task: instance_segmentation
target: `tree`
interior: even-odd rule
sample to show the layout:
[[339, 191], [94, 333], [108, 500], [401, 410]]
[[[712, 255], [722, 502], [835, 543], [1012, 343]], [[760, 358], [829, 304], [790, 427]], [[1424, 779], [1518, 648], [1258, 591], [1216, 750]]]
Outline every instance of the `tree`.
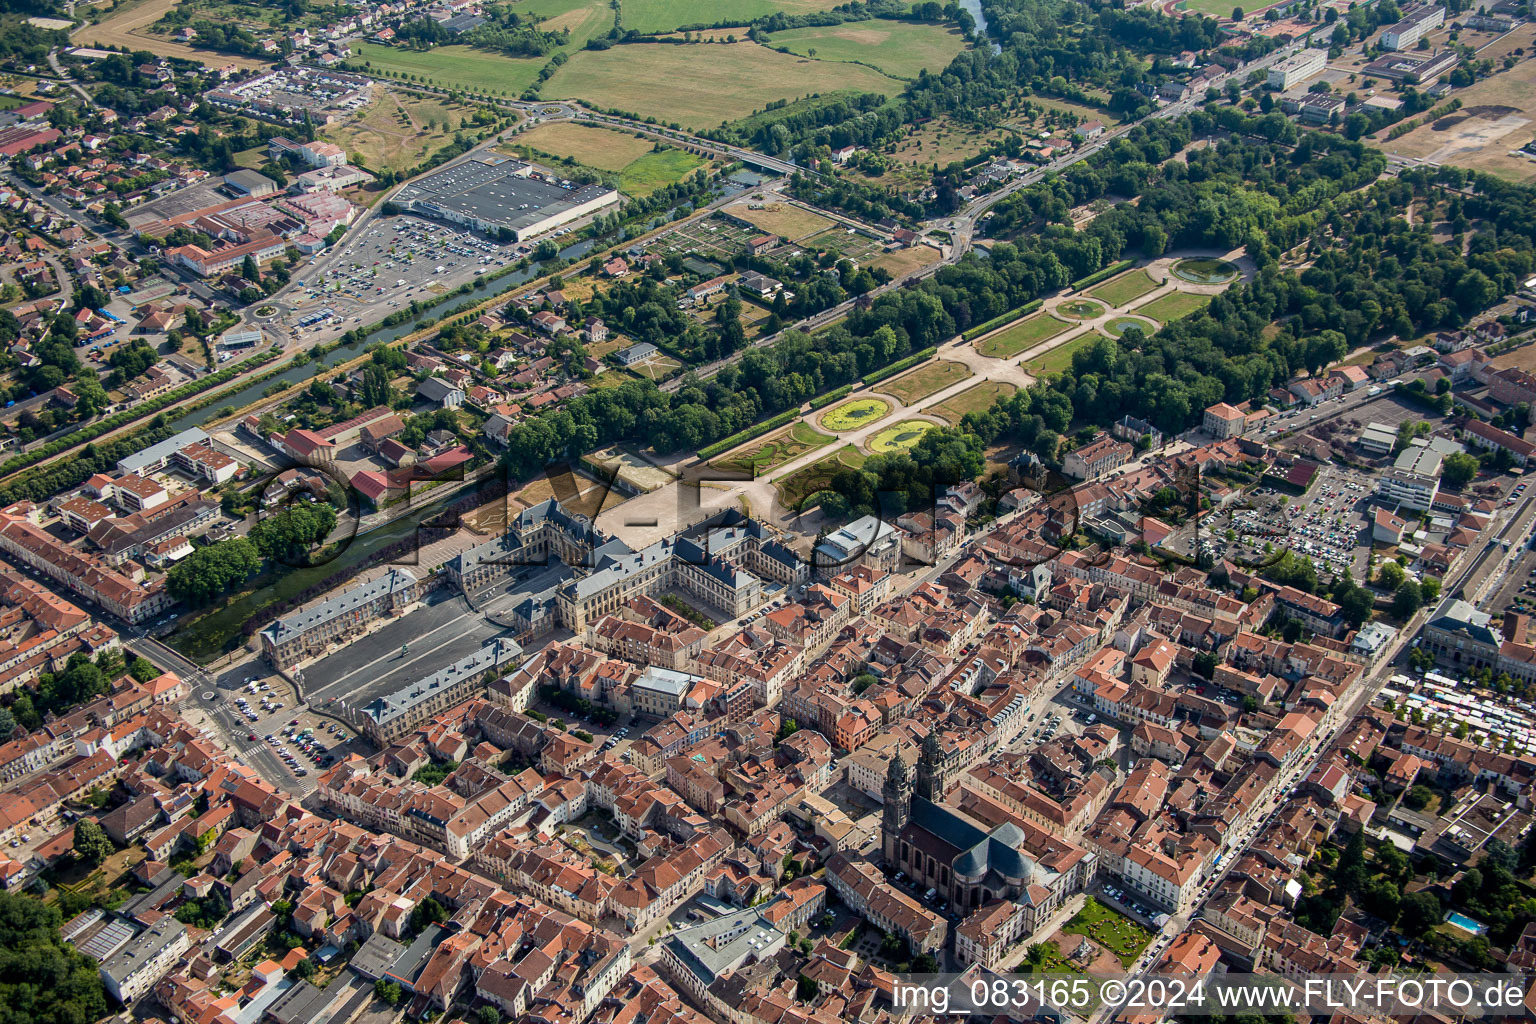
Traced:
[[476, 1017], [478, 1024], [502, 1024], [502, 1017], [500, 1012], [495, 1006], [487, 1005], [479, 1008]]
[[410, 925], [413, 931], [420, 931], [427, 924], [437, 924], [447, 919], [448, 915], [447, 911], [433, 896], [428, 896], [416, 905], [410, 916]]
[[128, 671], [138, 683], [146, 683], [160, 676], [162, 671], [145, 657], [139, 656], [128, 666]]
[[1378, 579], [1383, 588], [1389, 590], [1395, 590], [1404, 582], [1406, 574], [1403, 568], [1394, 561], [1387, 561], [1379, 568]]
[[1433, 604], [1439, 597], [1441, 593], [1441, 580], [1431, 577], [1427, 577], [1420, 581], [1419, 586], [1424, 605]]
[[1218, 664], [1218, 658], [1212, 652], [1202, 652], [1194, 657], [1192, 667], [1195, 674], [1207, 679], [1212, 679]]
[[1423, 606], [1424, 602], [1423, 592], [1415, 581], [1405, 580], [1399, 587], [1395, 593], [1392, 606], [1393, 612], [1398, 618], [1405, 619], [1409, 618]]
[[1440, 923], [1444, 910], [1438, 898], [1429, 889], [1403, 895], [1399, 905], [1398, 925], [1404, 933], [1410, 936], [1420, 936]]
[[83, 818], [76, 823], [74, 833], [73, 850], [80, 859], [94, 868], [99, 865], [115, 851], [115, 846], [100, 825], [92, 819]]
[[398, 983], [393, 982], [381, 977], [376, 980], [374, 986], [375, 995], [391, 1007], [399, 1006], [402, 996], [402, 991]]
[[252, 255], [247, 254], [242, 263], [241, 275], [244, 279], [253, 283], [260, 283], [261, 276], [256, 262]]
[[1245, 15], [1244, 9], [1240, 7], [1235, 7], [1232, 12], [1232, 20], [1236, 22], [1244, 21]]
[[82, 1024], [104, 1018], [109, 1010], [96, 965], [61, 940], [59, 911], [33, 898], [0, 890], [0, 1024]]
[[1423, 785], [1415, 785], [1406, 792], [1402, 798], [1402, 803], [1410, 809], [1416, 811], [1422, 811], [1434, 797], [1434, 791]]
[[1479, 467], [1478, 458], [1466, 453], [1453, 453], [1445, 458], [1442, 467], [1442, 481], [1459, 490], [1476, 477]]
[[167, 574], [167, 585], [172, 595], [194, 606], [206, 605], [243, 581], [260, 566], [261, 558], [256, 548], [248, 538], [238, 537], [199, 548], [190, 556], [173, 566]]

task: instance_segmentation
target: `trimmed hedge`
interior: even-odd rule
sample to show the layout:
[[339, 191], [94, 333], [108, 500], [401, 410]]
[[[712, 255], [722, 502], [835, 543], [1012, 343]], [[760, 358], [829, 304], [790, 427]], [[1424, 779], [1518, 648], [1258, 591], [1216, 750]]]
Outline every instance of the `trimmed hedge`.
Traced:
[[1088, 275], [1071, 283], [1068, 290], [1075, 291], [1097, 284], [1126, 270], [1133, 266], [1135, 261], [1130, 259], [1126, 259], [1113, 264], [1093, 274]]
[[820, 409], [850, 395], [854, 388], [854, 384], [848, 384], [812, 399], [809, 404], [812, 410]]
[[891, 364], [880, 370], [874, 371], [862, 378], [862, 384], [866, 386], [887, 378], [919, 364], [935, 355], [938, 347], [930, 347]]
[[702, 460], [710, 459], [738, 445], [792, 422], [799, 417], [800, 411], [797, 407], [785, 411], [767, 420], [762, 421], [698, 450], [698, 457]]
[[966, 330], [960, 336], [962, 341], [969, 342], [980, 336], [1005, 325], [1014, 320], [1033, 313], [1043, 305], [1043, 299], [1036, 299], [1017, 308]]

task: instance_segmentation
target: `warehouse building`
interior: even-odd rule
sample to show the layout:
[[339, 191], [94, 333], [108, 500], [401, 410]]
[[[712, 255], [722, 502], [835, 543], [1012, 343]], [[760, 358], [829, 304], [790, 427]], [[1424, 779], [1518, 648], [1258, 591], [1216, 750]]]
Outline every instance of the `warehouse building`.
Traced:
[[509, 233], [516, 241], [524, 241], [620, 203], [618, 192], [601, 185], [566, 185], [523, 162], [489, 153], [442, 170], [402, 188], [391, 200], [403, 210], [456, 224], [493, 236]]

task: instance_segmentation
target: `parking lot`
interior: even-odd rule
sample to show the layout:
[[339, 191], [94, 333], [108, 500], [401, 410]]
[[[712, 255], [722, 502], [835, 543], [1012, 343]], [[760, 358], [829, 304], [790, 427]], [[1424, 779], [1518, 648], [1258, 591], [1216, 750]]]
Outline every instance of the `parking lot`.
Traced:
[[526, 255], [532, 248], [527, 244], [501, 244], [470, 232], [411, 215], [381, 216], [329, 258], [295, 277], [300, 290], [292, 297], [297, 310], [288, 323], [296, 337], [309, 333], [338, 333], [360, 323], [368, 323], [414, 301], [426, 301], [453, 289], [473, 278], [491, 274]]

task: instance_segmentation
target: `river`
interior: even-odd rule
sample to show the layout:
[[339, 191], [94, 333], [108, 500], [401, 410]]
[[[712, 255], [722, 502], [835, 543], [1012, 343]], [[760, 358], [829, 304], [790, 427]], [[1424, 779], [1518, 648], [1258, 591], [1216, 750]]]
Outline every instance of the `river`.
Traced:
[[[987, 37], [989, 24], [982, 8], [980, 0], [960, 0], [960, 6], [970, 14], [975, 24], [975, 34], [978, 39], [983, 39]], [[994, 53], [1001, 53], [1001, 46], [994, 41], [990, 44]]]

